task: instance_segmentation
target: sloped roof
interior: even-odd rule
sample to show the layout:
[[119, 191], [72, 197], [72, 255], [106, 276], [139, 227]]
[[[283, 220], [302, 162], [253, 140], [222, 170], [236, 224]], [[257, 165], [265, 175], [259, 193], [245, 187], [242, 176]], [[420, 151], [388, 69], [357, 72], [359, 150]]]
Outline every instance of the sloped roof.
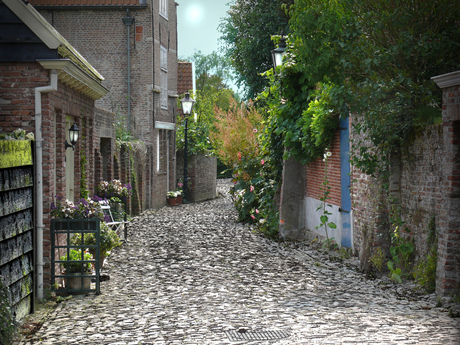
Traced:
[[[29, 0], [30, 3], [35, 6], [127, 6], [140, 5], [141, 0]], [[146, 1], [143, 1], [144, 6]]]
[[[104, 79], [102, 75], [63, 37], [59, 33], [46, 19], [29, 4], [25, 4], [20, 0], [2, 0], [16, 15], [25, 24], [30, 28], [49, 49], [57, 49], [60, 57], [65, 58], [61, 61], [67, 61], [62, 68], [52, 68], [55, 69], [60, 69], [59, 75], [59, 79], [70, 85], [79, 85], [80, 90], [85, 85], [86, 87], [83, 91], [95, 99], [102, 97], [109, 91], [100, 84]], [[60, 60], [52, 60], [55, 62]]]

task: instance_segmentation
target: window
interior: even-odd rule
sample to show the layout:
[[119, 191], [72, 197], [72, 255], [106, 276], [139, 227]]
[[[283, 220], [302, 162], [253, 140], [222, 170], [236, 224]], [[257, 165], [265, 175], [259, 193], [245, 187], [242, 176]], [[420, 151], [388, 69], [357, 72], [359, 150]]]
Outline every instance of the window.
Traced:
[[166, 109], [168, 108], [168, 78], [167, 59], [168, 53], [167, 55], [167, 50], [165, 47], [161, 46], [160, 51], [160, 66], [161, 70], [160, 75], [160, 102], [161, 108]]
[[167, 20], [168, 16], [168, 0], [160, 0], [160, 15], [164, 16]]

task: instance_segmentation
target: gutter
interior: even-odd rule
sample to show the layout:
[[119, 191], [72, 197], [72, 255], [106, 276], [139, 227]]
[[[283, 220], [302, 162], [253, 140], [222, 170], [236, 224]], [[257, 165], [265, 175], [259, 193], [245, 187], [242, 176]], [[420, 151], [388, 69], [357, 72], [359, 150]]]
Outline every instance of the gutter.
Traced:
[[51, 70], [50, 74], [51, 84], [47, 86], [39, 87], [35, 87], [35, 130], [36, 166], [36, 179], [37, 183], [36, 190], [36, 200], [37, 208], [36, 214], [37, 218], [36, 223], [36, 228], [37, 250], [36, 256], [37, 276], [37, 296], [39, 300], [43, 300], [43, 268], [44, 264], [43, 255], [43, 231], [44, 227], [43, 222], [43, 176], [42, 167], [43, 147], [42, 126], [42, 109], [41, 94], [57, 91], [58, 81], [58, 74], [56, 70]]

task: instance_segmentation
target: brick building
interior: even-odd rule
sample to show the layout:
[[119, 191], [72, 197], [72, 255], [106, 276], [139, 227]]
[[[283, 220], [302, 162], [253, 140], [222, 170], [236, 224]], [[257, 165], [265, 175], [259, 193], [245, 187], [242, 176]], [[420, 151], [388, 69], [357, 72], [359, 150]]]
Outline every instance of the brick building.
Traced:
[[[34, 221], [38, 238], [42, 237], [42, 244], [36, 242], [36, 249], [43, 249], [43, 255], [37, 255], [37, 277], [42, 279], [37, 283], [43, 293], [43, 284], [49, 285], [49, 264], [51, 255], [50, 236], [50, 210], [55, 195], [65, 195], [67, 199], [76, 200], [80, 199], [80, 187], [85, 173], [87, 178], [83, 188], [94, 192], [94, 181], [101, 178], [101, 170], [111, 170], [110, 165], [100, 161], [99, 149], [101, 138], [106, 137], [110, 143], [114, 143], [113, 130], [113, 114], [95, 109], [95, 102], [107, 94], [108, 90], [102, 84], [103, 76], [30, 5], [18, 0], [1, 0], [0, 8], [0, 133], [10, 133], [19, 128], [35, 134], [35, 197], [34, 206], [36, 210]], [[80, 131], [80, 138], [75, 146], [75, 150], [67, 149], [65, 144], [68, 139], [68, 130], [74, 122]], [[1, 267], [2, 274], [5, 278], [10, 271]], [[16, 238], [11, 238], [11, 243], [15, 242]], [[21, 262], [16, 268], [25, 263]]]
[[104, 85], [110, 92], [96, 102], [96, 106], [116, 114], [117, 122], [124, 121], [126, 130], [146, 144], [147, 150], [141, 154], [135, 153], [143, 160], [137, 172], [140, 209], [165, 206], [166, 202], [166, 194], [169, 189], [174, 189], [175, 181], [175, 118], [177, 111], [177, 33], [176, 4], [174, 0], [88, 0], [31, 0], [34, 7], [105, 77]]

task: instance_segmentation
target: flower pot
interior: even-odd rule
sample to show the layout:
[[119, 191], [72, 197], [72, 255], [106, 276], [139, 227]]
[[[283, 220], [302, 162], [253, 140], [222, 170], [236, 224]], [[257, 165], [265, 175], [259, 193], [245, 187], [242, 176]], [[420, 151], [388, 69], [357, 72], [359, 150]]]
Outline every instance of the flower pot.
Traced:
[[169, 206], [175, 206], [177, 201], [177, 198], [167, 198], [167, 202]]
[[[84, 275], [89, 277], [83, 277], [83, 285], [82, 282], [82, 278], [80, 277], [67, 277], [64, 279], [66, 288], [73, 290], [89, 290], [91, 287], [91, 282], [92, 274], [89, 272], [85, 272]], [[69, 276], [80, 275], [82, 274], [80, 273], [68, 273]]]
[[176, 199], [176, 205], [182, 204], [183, 197], [182, 196], [178, 196]]
[[[100, 250], [99, 267], [99, 269], [102, 269], [103, 267], [104, 262], [106, 257], [102, 252], [102, 250]], [[96, 256], [96, 250], [95, 248], [92, 248], [88, 249], [89, 253], [93, 256], [94, 259]]]

